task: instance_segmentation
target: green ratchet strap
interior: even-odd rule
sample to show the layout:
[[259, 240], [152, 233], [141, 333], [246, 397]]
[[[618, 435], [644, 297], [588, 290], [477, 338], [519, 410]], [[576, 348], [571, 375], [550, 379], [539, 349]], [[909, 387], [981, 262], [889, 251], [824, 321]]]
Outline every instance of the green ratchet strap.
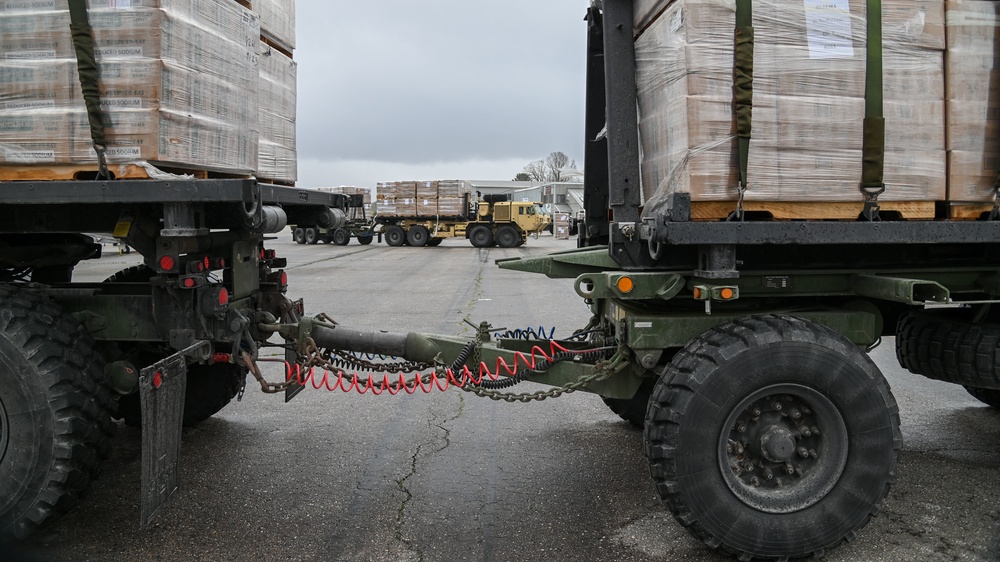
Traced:
[[863, 126], [863, 142], [861, 191], [865, 198], [863, 216], [869, 220], [878, 220], [879, 205], [878, 198], [885, 190], [884, 178], [885, 122], [883, 115], [883, 93], [882, 54], [883, 50], [881, 0], [867, 0], [867, 46], [865, 108], [865, 116]]
[[100, 106], [100, 96], [98, 84], [99, 73], [94, 48], [93, 33], [89, 21], [86, 0], [68, 0], [71, 23], [70, 27], [78, 65], [78, 73], [86, 106], [93, 144], [98, 157], [99, 168], [98, 179], [111, 179], [107, 166], [105, 152], [107, 146], [104, 119]]
[[744, 195], [748, 185], [748, 162], [752, 124], [753, 90], [754, 34], [752, 23], [752, 9], [751, 0], [736, 0], [736, 21], [734, 50], [733, 93], [736, 120], [739, 166], [739, 198], [735, 218], [740, 221], [744, 219], [743, 204]]

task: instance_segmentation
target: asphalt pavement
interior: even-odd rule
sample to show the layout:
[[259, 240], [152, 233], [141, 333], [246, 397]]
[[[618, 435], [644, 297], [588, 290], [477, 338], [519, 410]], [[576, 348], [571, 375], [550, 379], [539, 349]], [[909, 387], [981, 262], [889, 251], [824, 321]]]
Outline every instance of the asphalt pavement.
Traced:
[[[135, 429], [119, 426], [112, 456], [88, 496], [29, 543], [30, 554], [41, 560], [76, 561], [370, 560], [375, 561], [527, 560], [727, 560], [690, 536], [657, 499], [643, 455], [642, 434], [610, 412], [596, 395], [577, 393], [529, 404], [497, 402], [458, 391], [392, 396], [307, 390], [287, 404], [278, 396], [263, 394], [250, 382], [245, 397], [183, 436], [181, 488], [150, 528], [139, 528], [140, 433]], [[342, 324], [363, 328], [472, 336], [471, 323], [489, 320], [495, 327], [556, 327], [557, 337], [585, 325], [590, 314], [569, 281], [498, 269], [494, 259], [572, 248], [576, 242], [543, 236], [515, 249], [475, 249], [463, 240], [450, 240], [436, 248], [371, 246], [297, 245], [285, 233], [268, 245], [289, 260], [290, 296], [304, 297], [308, 312], [326, 312]], [[912, 375], [898, 368], [891, 337], [872, 353], [900, 404], [904, 443], [896, 482], [878, 515], [850, 542], [825, 555], [827, 561], [1000, 560], [1000, 412], [979, 403], [961, 388]], [[105, 257], [77, 267], [77, 279], [99, 280], [138, 260], [108, 245]], [[281, 376], [276, 365], [265, 372], [275, 381]]]

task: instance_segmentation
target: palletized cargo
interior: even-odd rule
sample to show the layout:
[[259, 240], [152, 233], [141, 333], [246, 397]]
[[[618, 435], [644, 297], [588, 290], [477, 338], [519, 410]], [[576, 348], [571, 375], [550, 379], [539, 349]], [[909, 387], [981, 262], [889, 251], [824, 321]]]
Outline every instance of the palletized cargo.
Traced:
[[[258, 146], [258, 59], [259, 25], [256, 14], [233, 2], [196, 2], [189, 0], [136, 0], [132, 2], [95, 2], [89, 12], [99, 73], [98, 88], [106, 126], [109, 163], [148, 161], [167, 166], [248, 174], [256, 170]], [[48, 2], [6, 3], [0, 11], [0, 48], [4, 53], [0, 66], [0, 164], [96, 164], [70, 32], [70, 17], [65, 0]]]

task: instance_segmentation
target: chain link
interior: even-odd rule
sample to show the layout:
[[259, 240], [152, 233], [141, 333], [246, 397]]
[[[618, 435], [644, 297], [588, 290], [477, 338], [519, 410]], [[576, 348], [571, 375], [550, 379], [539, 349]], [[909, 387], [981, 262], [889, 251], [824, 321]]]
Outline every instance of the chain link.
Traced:
[[[624, 351], [620, 349], [609, 361], [596, 364], [594, 372], [560, 386], [532, 393], [511, 393], [492, 390], [480, 387], [470, 382], [463, 385], [457, 385], [461, 390], [497, 401], [524, 403], [558, 397], [565, 394], [574, 392], [589, 385], [606, 379], [613, 375], [626, 361]], [[305, 338], [302, 365], [304, 369], [321, 368], [331, 372], [346, 374], [344, 370], [330, 359], [330, 351], [321, 351], [311, 338]], [[409, 382], [427, 385], [435, 379], [443, 376], [440, 366], [434, 371], [416, 377]], [[481, 335], [477, 333], [471, 364], [476, 365], [480, 364]], [[356, 379], [355, 383], [359, 388], [375, 384], [370, 377]], [[359, 360], [358, 362], [375, 368], [373, 370], [384, 369], [385, 365]], [[336, 355], [343, 357], [343, 352], [337, 350]], [[423, 368], [430, 368], [431, 364], [424, 364]], [[407, 365], [422, 365], [408, 362]]]

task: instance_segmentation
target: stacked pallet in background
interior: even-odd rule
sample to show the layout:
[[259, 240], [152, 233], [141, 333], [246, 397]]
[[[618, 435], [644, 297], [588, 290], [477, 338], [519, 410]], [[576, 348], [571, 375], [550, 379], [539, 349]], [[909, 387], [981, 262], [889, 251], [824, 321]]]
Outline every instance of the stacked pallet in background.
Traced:
[[[864, 0], [835, 0], [828, 2], [761, 0], [752, 3], [755, 28], [752, 137], [748, 162], [747, 204], [767, 204], [770, 209], [790, 209], [788, 218], [855, 218], [859, 212], [866, 60]], [[726, 202], [702, 218], [719, 218], [733, 209], [738, 195], [738, 161], [733, 110], [734, 4], [707, 0], [639, 1], [635, 15], [636, 57], [642, 151], [641, 171], [647, 210], [676, 192], [688, 192], [696, 203]], [[886, 192], [880, 197], [884, 210], [896, 202], [907, 202], [910, 218], [933, 218], [935, 202], [946, 198], [945, 112], [944, 107], [944, 9], [942, 0], [883, 0]], [[819, 215], [800, 216], [802, 209]]]
[[[256, 170], [258, 149], [257, 44], [260, 33], [257, 15], [235, 2], [197, 2], [190, 0], [137, 0], [121, 2], [94, 0], [89, 12], [100, 76], [99, 88], [107, 123], [108, 159], [111, 163], [149, 162], [164, 167], [249, 174]], [[96, 161], [79, 80], [66, 0], [44, 2], [0, 2], [0, 166], [40, 165], [36, 173], [57, 175], [56, 168], [92, 169]]]
[[555, 239], [569, 239], [570, 235], [570, 214], [561, 212], [554, 215], [553, 228], [553, 234]]
[[380, 215], [404, 217], [439, 217], [460, 218], [466, 216], [471, 187], [468, 181], [460, 180], [436, 180], [434, 181], [412, 181], [380, 182], [377, 186], [377, 210]]
[[254, 0], [251, 5], [260, 18], [260, 84], [260, 135], [257, 176], [265, 180], [292, 185], [297, 179], [296, 119], [297, 67], [293, 57], [295, 42], [295, 0]]
[[[317, 191], [347, 195], [361, 195], [364, 213], [364, 217], [371, 217], [372, 211], [372, 192], [371, 188], [365, 187], [343, 186], [337, 186], [333, 187], [324, 187], [316, 188]], [[349, 218], [354, 219], [361, 218], [358, 212], [353, 208], [349, 210]]]

